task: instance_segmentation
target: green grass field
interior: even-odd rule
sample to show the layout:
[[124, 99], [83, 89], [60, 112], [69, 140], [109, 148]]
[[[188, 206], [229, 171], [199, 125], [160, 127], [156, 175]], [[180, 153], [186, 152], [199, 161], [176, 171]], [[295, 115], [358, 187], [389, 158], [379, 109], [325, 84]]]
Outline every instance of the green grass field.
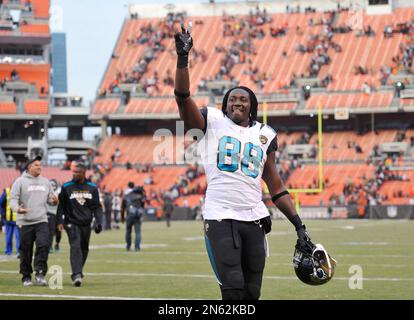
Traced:
[[[138, 298], [193, 299], [220, 299], [219, 289], [207, 256], [204, 243], [202, 225], [200, 221], [180, 222], [173, 221], [171, 228], [167, 228], [164, 222], [148, 222], [143, 225], [143, 248], [141, 252], [126, 252], [124, 248], [124, 230], [115, 230], [92, 236], [90, 254], [84, 271], [85, 277], [83, 286], [79, 288], [73, 287], [70, 280], [69, 249], [66, 236], [62, 238], [62, 252], [49, 255], [49, 266], [60, 265], [64, 271], [63, 289], [52, 289], [48, 287], [23, 288], [18, 271], [18, 260], [0, 257], [0, 299], [13, 299], [94, 298]], [[313, 287], [302, 284], [296, 277], [291, 263], [296, 236], [291, 225], [286, 221], [274, 221], [273, 232], [268, 236], [271, 256], [267, 259], [263, 283], [261, 299], [414, 299], [414, 221], [378, 220], [337, 220], [335, 221], [306, 221], [309, 230], [314, 242], [322, 243], [338, 262], [335, 277], [325, 286]], [[352, 265], [361, 266], [363, 273], [362, 289], [349, 289], [349, 279], [353, 274], [348, 272]], [[1, 234], [0, 249], [4, 249], [4, 234]]]

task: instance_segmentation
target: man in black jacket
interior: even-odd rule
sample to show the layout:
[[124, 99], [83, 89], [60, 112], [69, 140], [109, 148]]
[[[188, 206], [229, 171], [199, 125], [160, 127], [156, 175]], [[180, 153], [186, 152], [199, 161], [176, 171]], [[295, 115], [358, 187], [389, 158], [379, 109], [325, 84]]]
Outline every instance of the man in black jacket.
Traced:
[[95, 216], [95, 233], [99, 234], [102, 230], [102, 208], [99, 199], [99, 193], [96, 185], [88, 181], [85, 176], [86, 168], [82, 163], [77, 163], [73, 170], [73, 180], [64, 184], [59, 195], [59, 205], [57, 215], [58, 228], [61, 232], [64, 228], [68, 236], [71, 249], [70, 252], [70, 258], [72, 270], [72, 280], [74, 285], [78, 287], [82, 284], [83, 275], [82, 271], [88, 255], [92, 221]]

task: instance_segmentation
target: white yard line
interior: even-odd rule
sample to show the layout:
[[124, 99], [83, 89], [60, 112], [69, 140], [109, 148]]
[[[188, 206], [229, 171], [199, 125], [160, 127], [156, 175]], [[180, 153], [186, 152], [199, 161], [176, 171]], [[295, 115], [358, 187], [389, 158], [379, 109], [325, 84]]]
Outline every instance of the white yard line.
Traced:
[[[28, 294], [6, 293], [0, 293], [0, 297], [16, 297], [39, 298], [52, 298], [69, 299], [102, 300], [187, 300], [189, 299], [163, 298], [154, 298], [134, 297], [128, 297], [106, 296], [88, 296], [66, 295], [61, 295], [55, 294], [57, 295], [47, 294]], [[193, 298], [190, 299], [193, 300]]]

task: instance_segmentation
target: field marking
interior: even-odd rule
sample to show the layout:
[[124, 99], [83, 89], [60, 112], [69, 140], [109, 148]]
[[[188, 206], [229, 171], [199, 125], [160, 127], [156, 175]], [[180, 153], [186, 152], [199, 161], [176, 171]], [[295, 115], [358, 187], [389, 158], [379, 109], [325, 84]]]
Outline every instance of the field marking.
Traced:
[[204, 241], [205, 239], [205, 237], [203, 236], [196, 236], [194, 237], [186, 237], [182, 238], [182, 240], [189, 241]]
[[342, 242], [337, 244], [340, 244], [338, 245], [356, 246], [362, 245], [363, 246], [387, 246], [391, 244], [388, 242]]
[[[159, 265], [161, 261], [153, 260], [107, 260], [91, 259], [86, 260], [90, 263], [97, 263], [120, 264], [150, 264]], [[364, 267], [376, 266], [377, 267], [385, 267], [406, 268], [410, 268], [413, 266], [410, 264], [392, 264], [362, 263], [361, 266]], [[189, 265], [195, 264], [200, 265], [206, 265], [206, 261], [194, 261], [190, 262], [186, 261], [173, 261], [165, 261], [161, 264], [182, 265], [182, 264]], [[265, 266], [293, 266], [293, 263], [277, 263], [267, 262]], [[341, 263], [340, 266], [343, 267], [348, 267], [352, 265], [352, 263]], [[54, 262], [66, 261], [69, 259], [59, 258], [54, 260]]]
[[[133, 297], [128, 297], [106, 296], [88, 296], [66, 295], [62, 295], [40, 294], [28, 294], [6, 293], [0, 293], [0, 296], [7, 297], [24, 297], [31, 298], [29, 297], [38, 298], [66, 298], [70, 299], [101, 300], [189, 300], [184, 298], [155, 298]], [[192, 298], [190, 300], [198, 300]]]
[[[85, 276], [97, 276], [130, 277], [157, 277], [186, 278], [206, 278], [204, 279], [217, 278], [213, 275], [201, 274], [186, 274], [164, 273], [117, 273], [105, 272], [103, 273], [84, 273]], [[363, 281], [378, 281], [401, 282], [406, 282], [404, 281], [414, 282], [414, 278], [377, 278], [369, 278], [363, 277]], [[297, 277], [291, 276], [263, 276], [264, 279], [289, 280], [297, 280]], [[18, 271], [10, 270], [0, 270], [0, 273], [9, 274], [18, 274]], [[350, 278], [346, 277], [334, 277], [335, 280], [349, 281]], [[72, 273], [63, 273], [66, 275], [70, 275]]]
[[[113, 248], [118, 249], [120, 248], [125, 249], [126, 245], [125, 243], [120, 243], [122, 244], [116, 243], [118, 244], [112, 244], [94, 245], [90, 245], [89, 248], [91, 250], [102, 249]], [[143, 244], [142, 243], [141, 248], [145, 249], [146, 248], [164, 248], [169, 246], [170, 245], [166, 244], [160, 243], [162, 244]]]

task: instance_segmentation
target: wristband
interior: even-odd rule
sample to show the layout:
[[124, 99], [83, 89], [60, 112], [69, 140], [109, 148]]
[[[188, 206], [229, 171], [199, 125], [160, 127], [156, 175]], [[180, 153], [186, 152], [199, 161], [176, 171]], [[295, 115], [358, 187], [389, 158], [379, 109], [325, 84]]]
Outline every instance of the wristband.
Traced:
[[183, 98], [184, 99], [190, 97], [190, 93], [189, 91], [184, 93], [183, 92], [179, 92], [175, 90], [174, 91], [174, 95], [179, 98]]
[[188, 62], [189, 60], [188, 55], [178, 55], [177, 64], [177, 68], [187, 68], [188, 66]]
[[289, 193], [286, 189], [285, 191], [283, 191], [277, 194], [272, 197], [272, 201], [275, 202], [281, 197], [285, 195], [289, 195]]
[[303, 224], [301, 218], [300, 219], [299, 215], [295, 214], [295, 215], [288, 218], [291, 223], [295, 226], [296, 231], [298, 231], [301, 227], [302, 229]]

